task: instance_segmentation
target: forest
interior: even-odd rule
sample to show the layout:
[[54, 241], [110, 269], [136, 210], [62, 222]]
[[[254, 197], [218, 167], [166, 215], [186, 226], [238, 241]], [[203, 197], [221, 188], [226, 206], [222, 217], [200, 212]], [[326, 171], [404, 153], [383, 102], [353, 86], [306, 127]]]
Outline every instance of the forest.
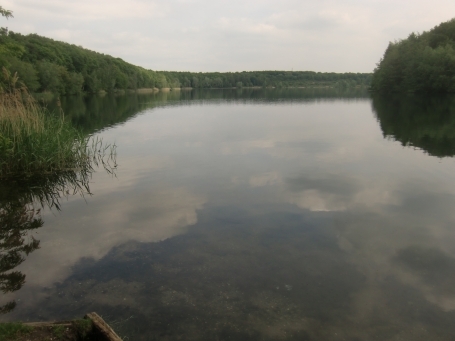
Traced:
[[429, 31], [419, 34], [411, 33], [408, 38], [394, 42], [389, 43], [383, 57], [378, 64], [373, 74], [371, 86], [372, 90], [385, 93], [398, 92], [433, 93], [450, 93], [455, 92], [455, 18], [447, 22], [442, 23]]
[[19, 84], [23, 84], [32, 92], [49, 92], [63, 94], [96, 93], [102, 90], [108, 92], [119, 90], [145, 88], [179, 88], [183, 87], [202, 88], [277, 87], [323, 87], [327, 86], [345, 88], [360, 86], [369, 86], [372, 74], [366, 73], [326, 73], [307, 71], [271, 71], [194, 73], [188, 72], [153, 71], [126, 62], [121, 59], [86, 49], [82, 47], [58, 41], [35, 34], [24, 35], [0, 28], [0, 65], [5, 67], [11, 75], [17, 74], [19, 78]]
[[0, 65], [4, 66], [12, 74], [17, 73], [19, 79], [31, 92], [50, 92], [62, 94], [74, 94], [84, 92], [94, 93], [104, 90], [109, 92], [115, 89], [134, 89], [144, 87], [153, 87], [160, 83], [161, 79], [156, 73], [127, 63], [120, 59], [92, 51], [76, 46], [39, 36], [35, 34], [25, 35], [19, 33], [9, 32], [3, 27], [0, 36]]

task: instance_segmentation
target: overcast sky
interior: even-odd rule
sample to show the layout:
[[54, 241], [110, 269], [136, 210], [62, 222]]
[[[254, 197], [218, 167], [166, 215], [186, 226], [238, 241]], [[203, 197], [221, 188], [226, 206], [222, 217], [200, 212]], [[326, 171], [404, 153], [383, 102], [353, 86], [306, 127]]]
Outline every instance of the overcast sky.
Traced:
[[40, 0], [0, 0], [1, 7], [14, 11], [14, 18], [7, 21], [1, 18], [1, 26], [8, 26], [10, 30], [25, 34], [34, 33], [85, 47], [89, 49], [119, 57], [131, 63], [155, 70], [200, 71], [289, 70], [309, 70], [325, 72], [371, 72], [381, 57], [389, 41], [404, 38], [411, 32], [421, 32], [455, 16], [455, 0], [317, 0], [225, 0]]

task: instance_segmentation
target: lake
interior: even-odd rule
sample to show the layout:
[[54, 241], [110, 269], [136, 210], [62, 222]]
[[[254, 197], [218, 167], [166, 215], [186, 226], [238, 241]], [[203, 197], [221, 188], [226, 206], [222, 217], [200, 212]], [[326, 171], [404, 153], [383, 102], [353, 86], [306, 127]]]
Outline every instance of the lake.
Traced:
[[[455, 97], [390, 96], [382, 99], [360, 90], [312, 89], [236, 89], [232, 90], [180, 91], [112, 96], [62, 98], [61, 105], [68, 119], [85, 131], [117, 146], [116, 167], [94, 166], [93, 172], [75, 182], [59, 177], [0, 182], [1, 255], [2, 321], [40, 321], [77, 318], [94, 310], [127, 340], [455, 340]], [[23, 244], [22, 252], [9, 252]]]

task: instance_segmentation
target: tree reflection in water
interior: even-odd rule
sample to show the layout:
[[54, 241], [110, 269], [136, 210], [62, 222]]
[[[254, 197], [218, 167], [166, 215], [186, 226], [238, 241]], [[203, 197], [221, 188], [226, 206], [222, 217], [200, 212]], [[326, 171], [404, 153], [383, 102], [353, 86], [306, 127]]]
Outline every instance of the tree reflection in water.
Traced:
[[[44, 222], [41, 217], [41, 210], [46, 208], [60, 210], [60, 199], [75, 195], [91, 195], [89, 181], [95, 166], [101, 165], [107, 172], [115, 175], [116, 163], [115, 149], [111, 149], [109, 155], [101, 154], [97, 155], [89, 167], [81, 170], [72, 170], [51, 174], [13, 179], [0, 179], [0, 291], [5, 295], [21, 289], [25, 282], [26, 275], [14, 269], [24, 262], [28, 255], [39, 248], [41, 242], [32, 235], [37, 229], [43, 226]], [[5, 303], [0, 303], [0, 314], [8, 313], [15, 308], [17, 302], [13, 300]]]
[[372, 99], [372, 106], [382, 130], [384, 136], [398, 141], [404, 146], [411, 146], [421, 149], [430, 155], [442, 158], [455, 156], [455, 97], [448, 95], [418, 96], [411, 94], [406, 95], [385, 96], [374, 95]]
[[[15, 200], [11, 202], [2, 202], [0, 208], [0, 289], [4, 294], [19, 290], [23, 285], [25, 281], [25, 275], [19, 271], [11, 271], [23, 262], [28, 254], [39, 248], [39, 241], [30, 235], [30, 231], [39, 228], [43, 225], [39, 209], [35, 209], [28, 204], [21, 203], [21, 200]], [[6, 313], [14, 309], [16, 302], [10, 301], [0, 307], [0, 313]]]

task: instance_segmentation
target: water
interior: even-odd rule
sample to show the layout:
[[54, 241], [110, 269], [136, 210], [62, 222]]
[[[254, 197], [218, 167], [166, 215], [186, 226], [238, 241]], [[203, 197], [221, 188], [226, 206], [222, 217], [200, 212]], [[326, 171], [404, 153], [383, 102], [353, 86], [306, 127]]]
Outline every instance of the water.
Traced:
[[[39, 249], [30, 249], [28, 256], [8, 267], [26, 276], [23, 286], [13, 281], [0, 303], [16, 300], [16, 307], [0, 319], [32, 321], [75, 318], [96, 310], [124, 337], [133, 340], [453, 340], [455, 336], [455, 173], [455, 99], [445, 97], [427, 98], [372, 98], [362, 91], [341, 92], [333, 90], [249, 90], [163, 93], [96, 98], [71, 98], [61, 101], [68, 119], [89, 133], [95, 133], [118, 146], [118, 168], [114, 177], [99, 168], [87, 183], [92, 195], [69, 192], [58, 200], [60, 212], [52, 203], [27, 215], [22, 211], [34, 197], [36, 210], [40, 208], [36, 198], [40, 185], [33, 179], [1, 184], [3, 212], [24, 232], [24, 244], [39, 240]], [[34, 218], [38, 229], [26, 231]], [[49, 182], [47, 188], [54, 188], [57, 180]]]

